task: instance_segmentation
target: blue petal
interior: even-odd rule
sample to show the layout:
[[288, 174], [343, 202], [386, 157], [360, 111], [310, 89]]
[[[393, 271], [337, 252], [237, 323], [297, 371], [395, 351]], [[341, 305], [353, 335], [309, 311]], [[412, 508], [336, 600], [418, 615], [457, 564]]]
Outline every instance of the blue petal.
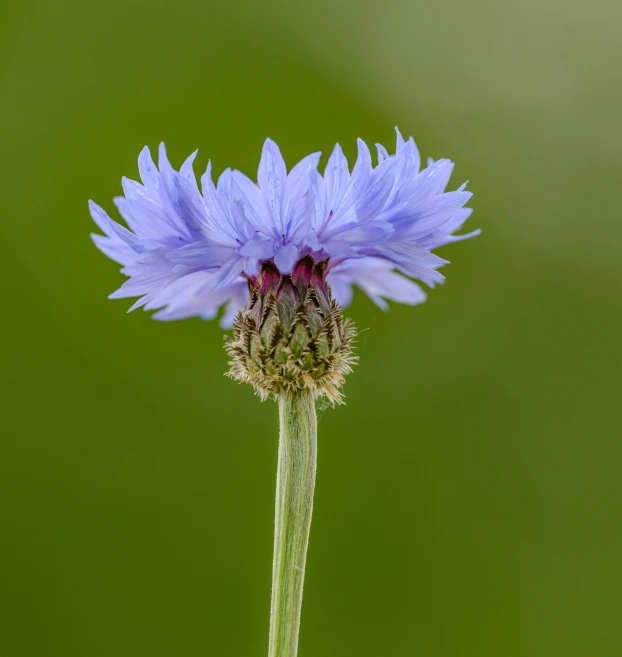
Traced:
[[188, 267], [213, 268], [221, 265], [235, 256], [235, 252], [231, 247], [214, 244], [205, 242], [195, 242], [179, 248], [167, 253], [165, 257], [171, 263]]
[[233, 282], [241, 276], [244, 265], [244, 258], [238, 257], [234, 257], [227, 263], [223, 264], [215, 274], [211, 282], [212, 290], [216, 291], [225, 286]]
[[121, 240], [129, 246], [135, 246], [138, 241], [137, 236], [125, 228], [112, 220], [102, 208], [92, 201], [89, 201], [89, 207], [92, 218], [102, 231], [111, 238], [117, 238]]
[[283, 194], [287, 173], [285, 163], [278, 147], [272, 140], [267, 139], [264, 144], [257, 177], [259, 185], [263, 193], [265, 194], [274, 224], [280, 232], [279, 234], [285, 234], [285, 229], [282, 219], [281, 212], [281, 201]]
[[357, 225], [342, 232], [336, 234], [326, 241], [322, 242], [322, 246], [332, 255], [336, 255], [340, 254], [342, 249], [371, 247], [384, 243], [393, 234], [393, 229], [392, 225], [386, 222], [372, 222], [361, 225]]
[[274, 261], [277, 267], [282, 274], [290, 274], [294, 265], [300, 257], [300, 253], [297, 247], [291, 244], [281, 245], [277, 246], [276, 255], [275, 253]]
[[339, 206], [347, 188], [350, 178], [350, 174], [347, 161], [339, 144], [336, 144], [326, 166], [324, 176], [327, 204], [327, 212], [334, 212]]
[[257, 238], [256, 240], [250, 241], [240, 247], [238, 251], [241, 256], [263, 259], [271, 258], [274, 254], [275, 250], [274, 243], [270, 241], [266, 241], [265, 239]]
[[152, 158], [149, 148], [145, 146], [139, 155], [138, 162], [139, 173], [144, 186], [150, 190], [157, 191], [159, 184], [159, 174], [156, 166]]
[[315, 206], [314, 195], [318, 193], [318, 186], [314, 184], [317, 179], [317, 167], [321, 153], [314, 153], [304, 158], [293, 168], [287, 178], [284, 192], [282, 208], [284, 225], [284, 234], [286, 239], [294, 241], [302, 240], [304, 234], [293, 237], [294, 233], [298, 232], [303, 222], [307, 224], [307, 230], [312, 224], [309, 214]]

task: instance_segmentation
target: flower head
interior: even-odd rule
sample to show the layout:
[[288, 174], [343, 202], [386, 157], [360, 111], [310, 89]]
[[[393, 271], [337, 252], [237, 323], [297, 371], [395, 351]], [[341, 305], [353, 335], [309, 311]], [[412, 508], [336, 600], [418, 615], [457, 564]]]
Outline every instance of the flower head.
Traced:
[[350, 351], [356, 331], [349, 319], [343, 317], [341, 309], [331, 295], [330, 289], [325, 280], [326, 260], [316, 263], [309, 254], [298, 261], [290, 275], [282, 275], [272, 262], [266, 260], [250, 285], [251, 301], [236, 317], [232, 339], [227, 338], [227, 350], [231, 359], [229, 376], [253, 386], [261, 398], [301, 389], [310, 389], [334, 403], [343, 400], [339, 388], [356, 360]]
[[453, 166], [449, 160], [437, 160], [420, 171], [420, 157], [412, 137], [406, 142], [398, 131], [396, 151], [392, 156], [379, 144], [377, 165], [364, 141], [358, 140], [358, 156], [352, 172], [338, 144], [331, 155], [323, 175], [318, 172], [319, 152], [305, 157], [288, 172], [277, 145], [269, 139], [264, 144], [256, 183], [238, 171], [226, 169], [214, 184], [209, 163], [199, 189], [192, 167], [195, 154], [191, 155], [177, 172], [170, 164], [161, 144], [157, 168], [147, 147], [139, 155], [138, 165], [142, 184], [123, 178], [124, 196], [114, 199], [128, 229], [115, 222], [97, 204], [90, 202], [91, 215], [105, 236], [94, 234], [93, 239], [102, 252], [122, 265], [122, 272], [130, 278], [110, 298], [141, 297], [131, 308], [159, 309], [153, 318], [167, 320], [198, 316], [210, 320], [226, 305], [221, 324], [231, 327], [238, 312], [249, 304], [265, 265], [287, 277], [305, 256], [321, 266], [323, 281], [341, 307], [350, 304], [353, 285], [363, 289], [377, 305], [386, 309], [388, 300], [414, 305], [426, 300], [425, 293], [411, 278], [432, 287], [445, 279], [438, 269], [448, 262], [433, 253], [431, 249], [478, 234], [455, 235], [472, 211], [463, 207], [471, 195], [462, 185], [457, 191], [445, 192]]

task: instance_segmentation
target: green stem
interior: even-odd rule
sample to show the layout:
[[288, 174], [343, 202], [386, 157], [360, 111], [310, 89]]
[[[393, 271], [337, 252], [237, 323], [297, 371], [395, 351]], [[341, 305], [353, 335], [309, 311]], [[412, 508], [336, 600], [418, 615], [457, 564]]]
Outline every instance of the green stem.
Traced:
[[283, 393], [279, 398], [280, 432], [275, 517], [275, 532], [269, 648], [269, 657], [296, 657], [297, 651], [306, 557], [312, 513], [316, 468], [317, 438], [317, 425], [314, 396], [310, 390]]

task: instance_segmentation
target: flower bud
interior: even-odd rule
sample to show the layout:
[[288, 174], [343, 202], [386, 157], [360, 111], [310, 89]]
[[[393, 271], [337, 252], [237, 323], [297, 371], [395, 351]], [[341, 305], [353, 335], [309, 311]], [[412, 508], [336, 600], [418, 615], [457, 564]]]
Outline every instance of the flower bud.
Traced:
[[309, 255], [297, 262], [291, 275], [281, 275], [275, 265], [268, 261], [264, 262], [258, 276], [249, 280], [251, 298], [249, 304], [237, 316], [233, 329], [233, 339], [228, 339], [227, 350], [231, 359], [229, 376], [253, 386], [262, 399], [285, 392], [306, 389], [314, 391], [317, 396], [325, 396], [333, 403], [343, 401], [338, 389], [356, 359], [351, 352], [355, 331], [351, 322], [343, 316], [341, 308], [333, 299], [325, 279], [326, 261], [316, 263]]

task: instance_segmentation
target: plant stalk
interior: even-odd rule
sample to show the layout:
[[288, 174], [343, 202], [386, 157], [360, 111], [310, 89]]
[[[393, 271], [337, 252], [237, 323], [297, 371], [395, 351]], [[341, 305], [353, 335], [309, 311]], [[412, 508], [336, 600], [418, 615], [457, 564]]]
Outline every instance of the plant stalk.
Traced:
[[313, 392], [306, 390], [282, 393], [279, 398], [280, 433], [275, 513], [275, 531], [269, 647], [269, 657], [296, 657], [297, 651], [306, 557], [312, 513], [316, 469], [317, 447], [317, 425], [314, 396]]

